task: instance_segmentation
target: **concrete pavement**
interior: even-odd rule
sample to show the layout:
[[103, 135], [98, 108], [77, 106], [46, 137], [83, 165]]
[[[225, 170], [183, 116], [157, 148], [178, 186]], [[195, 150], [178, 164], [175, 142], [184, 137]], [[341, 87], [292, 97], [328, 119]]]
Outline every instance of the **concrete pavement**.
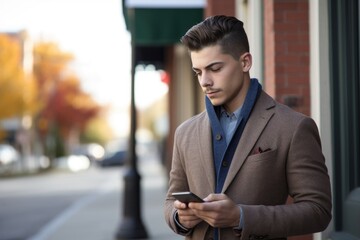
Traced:
[[[91, 194], [79, 200], [70, 206], [56, 218], [49, 222], [37, 235], [28, 240], [93, 240], [115, 240], [115, 235], [122, 216], [122, 211], [123, 191], [122, 186], [118, 187], [121, 182], [121, 175], [119, 182], [111, 181], [95, 191]], [[165, 172], [158, 159], [154, 158], [139, 160], [139, 172], [141, 176], [142, 215], [142, 219], [150, 239], [163, 240], [179, 240], [184, 238], [173, 233], [169, 228], [165, 222], [163, 212], [163, 205], [166, 192], [167, 180]]]

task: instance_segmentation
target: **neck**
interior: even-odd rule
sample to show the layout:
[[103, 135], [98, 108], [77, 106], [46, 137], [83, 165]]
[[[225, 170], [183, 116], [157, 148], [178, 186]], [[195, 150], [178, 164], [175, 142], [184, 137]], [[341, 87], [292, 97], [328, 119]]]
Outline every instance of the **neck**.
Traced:
[[224, 104], [223, 107], [227, 112], [232, 113], [237, 109], [243, 105], [247, 94], [250, 86], [251, 79], [250, 81], [250, 79], [247, 75], [244, 80], [243, 85], [239, 94], [234, 101], [229, 104]]

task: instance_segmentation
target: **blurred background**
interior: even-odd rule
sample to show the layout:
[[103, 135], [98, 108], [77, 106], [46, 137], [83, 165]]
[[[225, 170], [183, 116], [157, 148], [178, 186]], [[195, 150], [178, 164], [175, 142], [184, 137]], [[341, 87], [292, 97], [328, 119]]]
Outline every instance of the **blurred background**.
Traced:
[[[135, 122], [136, 154], [138, 158], [146, 207], [143, 211], [145, 223], [154, 239], [176, 239], [164, 223], [157, 225], [151, 219], [163, 219], [159, 214], [167, 185], [167, 176], [170, 168], [174, 131], [181, 122], [204, 110], [204, 97], [192, 72], [188, 52], [179, 42], [180, 37], [192, 26], [208, 16], [219, 14], [236, 16], [243, 21], [249, 40], [254, 62], [250, 74], [261, 82], [264, 90], [278, 101], [304, 114], [311, 116], [317, 123], [322, 141], [322, 146], [333, 188], [333, 220], [325, 232], [291, 238], [296, 239], [360, 239], [358, 220], [360, 216], [360, 73], [360, 6], [357, 0], [340, 1], [336, 0], [203, 0], [87, 0], [0, 0], [0, 207], [0, 224], [0, 239], [56, 239], [112, 239], [120, 217], [114, 211], [122, 201], [115, 195], [126, 195], [119, 179], [128, 160], [132, 134], [131, 127]], [[76, 203], [83, 203], [99, 215], [97, 224], [88, 222], [95, 218], [82, 213]], [[106, 204], [90, 204], [86, 194], [93, 193], [96, 188], [100, 200], [107, 196]], [[81, 221], [75, 221], [67, 211], [82, 215]], [[83, 236], [77, 238], [69, 235], [72, 231]], [[136, 110], [135, 120], [130, 113], [134, 106]], [[134, 84], [135, 94], [130, 93]], [[90, 223], [98, 227], [88, 228]], [[135, 105], [130, 99], [135, 96]], [[81, 232], [73, 230], [86, 228]]]
[[[12, 1], [0, 0], [0, 239], [49, 239], [51, 234], [54, 239], [113, 239], [115, 234], [122, 210], [124, 169], [131, 156], [129, 152], [132, 69], [131, 35], [126, 26], [122, 8], [124, 2], [117, 0], [64, 1], [54, 0], [18, 0]], [[147, 203], [154, 205], [150, 209], [159, 209], [164, 199], [166, 178], [161, 155], [168, 130], [168, 78], [165, 71], [150, 62], [139, 62], [135, 69], [137, 122], [136, 127], [136, 155], [144, 178], [157, 197], [147, 194]], [[78, 206], [91, 208], [97, 217], [82, 216]], [[169, 229], [160, 219], [160, 230], [154, 225], [156, 235]], [[80, 220], [73, 223], [68, 216], [80, 214]], [[65, 216], [67, 224], [57, 224]], [[54, 233], [48, 229], [59, 229], [58, 233]], [[137, 203], [141, 199], [131, 199]], [[85, 214], [90, 212], [87, 208]]]
[[[121, 148], [126, 148], [123, 143], [128, 136], [130, 124], [129, 117], [131, 66], [131, 54], [130, 35], [125, 26], [124, 18], [121, 13], [122, 6], [121, 1], [90, 1], [85, 4], [81, 1], [47, 1], [43, 0], [23, 1], [19, 0], [11, 1], [0, 1], [0, 25], [1, 53], [0, 90], [1, 97], [0, 110], [0, 142], [13, 146], [18, 154], [16, 171], [37, 171], [55, 164], [56, 159], [71, 154], [85, 154], [94, 158], [102, 157], [99, 149], [110, 144], [111, 151], [114, 151], [114, 142], [118, 141]], [[151, 116], [142, 115], [138, 132], [139, 142], [154, 140], [167, 132], [166, 127], [155, 128], [156, 121], [161, 121], [166, 124], [164, 117], [167, 110], [164, 103], [157, 103], [166, 97], [168, 85], [160, 78], [162, 73], [150, 65], [141, 65], [137, 67], [136, 82], [136, 103], [140, 112], [150, 111], [156, 103], [156, 113]]]

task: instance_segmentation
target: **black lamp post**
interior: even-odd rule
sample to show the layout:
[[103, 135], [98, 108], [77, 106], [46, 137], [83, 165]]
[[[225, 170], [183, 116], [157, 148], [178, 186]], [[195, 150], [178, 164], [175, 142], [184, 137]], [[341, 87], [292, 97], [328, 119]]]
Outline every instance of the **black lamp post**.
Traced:
[[141, 219], [141, 211], [140, 176], [137, 169], [136, 140], [135, 136], [136, 130], [136, 119], [135, 94], [135, 26], [135, 10], [131, 8], [127, 9], [130, 27], [131, 37], [131, 50], [132, 54], [131, 75], [131, 107], [130, 105], [131, 113], [131, 120], [128, 157], [127, 166], [124, 174], [123, 211], [123, 215], [121, 218], [120, 223], [116, 235], [116, 239], [120, 240], [123, 239], [144, 239], [148, 238], [148, 235], [144, 225]]

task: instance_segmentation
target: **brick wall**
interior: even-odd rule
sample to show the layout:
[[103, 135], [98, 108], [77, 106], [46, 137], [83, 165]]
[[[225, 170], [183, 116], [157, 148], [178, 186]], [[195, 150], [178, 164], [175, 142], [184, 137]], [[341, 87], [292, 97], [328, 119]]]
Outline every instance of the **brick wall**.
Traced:
[[[310, 84], [309, 53], [310, 49], [309, 42], [309, 10], [308, 1], [304, 0], [264, 0], [264, 72], [264, 90], [278, 101], [284, 103], [298, 111], [310, 116]], [[290, 237], [289, 240], [312, 240], [312, 235], [306, 235], [304, 236]], [[287, 203], [292, 203], [290, 197]]]
[[207, 6], [205, 9], [205, 15], [206, 17], [214, 15], [222, 15], [235, 16], [235, 0], [207, 0]]
[[265, 79], [264, 80], [265, 90], [278, 101], [286, 104], [298, 111], [308, 115], [310, 114], [310, 88], [309, 55], [309, 16], [308, 1], [304, 0], [266, 0], [264, 3], [264, 52]]

